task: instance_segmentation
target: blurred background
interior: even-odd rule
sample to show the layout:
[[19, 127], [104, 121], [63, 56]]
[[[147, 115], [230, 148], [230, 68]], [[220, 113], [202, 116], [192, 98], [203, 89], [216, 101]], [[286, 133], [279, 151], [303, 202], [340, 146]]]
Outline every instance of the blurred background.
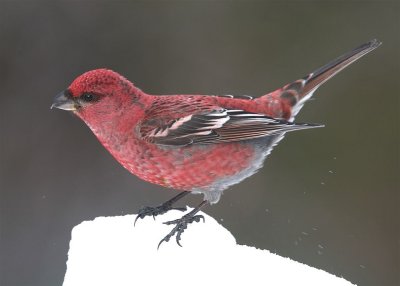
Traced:
[[[141, 206], [159, 204], [177, 193], [146, 183], [131, 175], [112, 158], [83, 123], [67, 112], [49, 109], [54, 95], [66, 88], [75, 77], [90, 69], [105, 67], [118, 71], [148, 93], [157, 94], [189, 93], [194, 94], [245, 94], [259, 96], [301, 77], [345, 52], [375, 37], [383, 41], [383, 45], [341, 73], [321, 88], [297, 117], [298, 121], [326, 124], [326, 128], [289, 134], [275, 149], [258, 174], [225, 192], [219, 204], [204, 209], [235, 235], [238, 243], [264, 249], [327, 271], [359, 285], [399, 285], [399, 70], [399, 4], [394, 1], [270, 1], [145, 1], [137, 2], [107, 1], [66, 1], [62, 2], [0, 1], [0, 66], [1, 146], [0, 186], [1, 220], [1, 285], [61, 285], [65, 271], [71, 230], [76, 225], [99, 216], [115, 216], [135, 213]], [[202, 200], [201, 196], [193, 196], [181, 202], [194, 206]]]

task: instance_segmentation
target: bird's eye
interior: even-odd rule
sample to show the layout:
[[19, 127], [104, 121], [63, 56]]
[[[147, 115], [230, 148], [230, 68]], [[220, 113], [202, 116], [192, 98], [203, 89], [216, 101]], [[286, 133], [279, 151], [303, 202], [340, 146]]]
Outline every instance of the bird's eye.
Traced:
[[89, 93], [85, 93], [81, 95], [81, 99], [86, 102], [90, 102], [96, 100], [96, 96], [93, 94]]

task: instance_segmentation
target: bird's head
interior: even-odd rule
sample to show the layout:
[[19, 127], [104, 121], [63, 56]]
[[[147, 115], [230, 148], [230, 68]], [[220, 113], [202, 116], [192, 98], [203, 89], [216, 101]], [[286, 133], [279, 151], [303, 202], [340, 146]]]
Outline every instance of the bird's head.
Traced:
[[143, 96], [146, 96], [141, 90], [135, 87], [132, 83], [122, 76], [115, 72], [107, 69], [95, 69], [87, 72], [76, 78], [66, 90], [60, 93], [55, 97], [51, 108], [57, 108], [74, 112], [90, 126], [91, 123], [108, 122], [113, 119], [116, 119], [123, 114], [125, 109], [129, 108]]
[[113, 103], [120, 103], [128, 98], [133, 100], [140, 96], [140, 90], [135, 87], [132, 83], [122, 76], [115, 72], [107, 69], [96, 69], [85, 73], [76, 78], [66, 90], [58, 94], [55, 98], [52, 107], [53, 107], [65, 110], [74, 111], [79, 113], [96, 107], [98, 110], [103, 105], [109, 105]]

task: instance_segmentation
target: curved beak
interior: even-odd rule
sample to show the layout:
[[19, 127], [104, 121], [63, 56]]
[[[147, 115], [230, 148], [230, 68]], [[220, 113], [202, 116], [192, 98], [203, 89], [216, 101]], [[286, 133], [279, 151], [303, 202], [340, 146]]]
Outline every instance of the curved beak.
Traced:
[[56, 108], [70, 111], [74, 111], [77, 110], [77, 103], [73, 100], [71, 96], [67, 90], [66, 90], [62, 92], [61, 92], [54, 97], [53, 103], [50, 108]]

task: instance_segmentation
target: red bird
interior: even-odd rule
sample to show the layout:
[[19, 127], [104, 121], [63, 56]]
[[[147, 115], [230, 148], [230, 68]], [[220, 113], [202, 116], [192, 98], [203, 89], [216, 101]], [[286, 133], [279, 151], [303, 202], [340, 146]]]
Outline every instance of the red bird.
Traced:
[[248, 97], [235, 99], [231, 96], [197, 95], [178, 95], [158, 96], [147, 94], [136, 87], [128, 80], [117, 73], [107, 69], [99, 69], [86, 72], [74, 80], [68, 89], [56, 96], [52, 107], [71, 111], [84, 121], [114, 158], [131, 173], [146, 181], [181, 191], [178, 195], [158, 207], [146, 207], [141, 209], [136, 219], [161, 214], [172, 209], [186, 210], [183, 208], [173, 208], [172, 204], [190, 192], [204, 194], [204, 200], [200, 205], [179, 219], [165, 223], [175, 225], [171, 232], [161, 240], [159, 245], [176, 234], [176, 241], [180, 245], [180, 236], [188, 224], [205, 218], [196, 214], [204, 205], [217, 203], [223, 191], [257, 172], [272, 149], [284, 136], [286, 132], [318, 127], [323, 125], [293, 123], [294, 118], [304, 104], [318, 87], [340, 71], [361, 57], [378, 47], [381, 43], [375, 39], [349, 52], [304, 77], [277, 90], [255, 99]]

